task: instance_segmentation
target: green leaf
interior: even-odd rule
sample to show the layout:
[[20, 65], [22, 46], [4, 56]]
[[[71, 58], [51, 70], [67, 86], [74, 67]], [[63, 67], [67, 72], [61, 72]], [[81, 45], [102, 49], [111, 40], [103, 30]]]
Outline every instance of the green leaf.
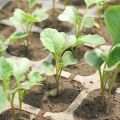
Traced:
[[63, 12], [63, 13], [58, 16], [58, 18], [60, 21], [64, 21], [68, 22], [72, 24], [75, 24], [76, 26], [77, 18], [79, 15], [76, 8], [72, 6], [67, 6]]
[[86, 52], [84, 58], [85, 58], [85, 62], [89, 65], [96, 68], [100, 68], [100, 67], [103, 63], [104, 61], [102, 57], [103, 55], [103, 51], [99, 49], [97, 49], [94, 51]]
[[71, 47], [75, 46], [76, 42], [76, 37], [73, 35], [68, 35], [64, 34], [64, 38], [65, 40], [63, 48], [63, 51]]
[[10, 36], [10, 42], [13, 43], [20, 39], [24, 38], [24, 37], [28, 36], [28, 33], [24, 32], [19, 32], [15, 34]]
[[60, 52], [63, 47], [65, 41], [64, 38], [64, 34], [59, 32], [55, 29], [48, 28], [44, 30], [43, 30], [40, 35], [40, 39], [42, 42], [45, 48], [49, 50], [49, 51], [53, 53], [57, 53]]
[[22, 14], [25, 12], [20, 9], [15, 9], [14, 14], [14, 16], [10, 17], [10, 20], [12, 23], [13, 24], [17, 27], [23, 24], [24, 22], [24, 16]]
[[29, 0], [29, 8], [32, 8], [34, 5], [35, 7], [35, 5], [37, 2], [37, 0]]
[[[0, 57], [0, 81], [1, 79], [4, 83], [5, 81], [5, 80], [9, 80], [13, 72], [12, 66], [8, 63], [4, 57]], [[7, 82], [8, 81], [6, 81], [6, 82]]]
[[33, 71], [31, 71], [28, 76], [29, 79], [31, 83], [35, 83], [33, 84], [39, 83], [43, 81], [43, 77], [41, 76], [39, 72]]
[[88, 17], [86, 18], [85, 19], [83, 25], [84, 27], [88, 28], [92, 28], [93, 27], [95, 23], [94, 18]]
[[120, 65], [120, 44], [116, 44], [111, 50], [108, 56], [107, 63], [108, 70], [112, 70], [116, 68], [117, 68], [118, 65]]
[[2, 87], [0, 87], [0, 113], [5, 106], [7, 102], [7, 98], [5, 92], [4, 92]]
[[19, 76], [21, 81], [22, 80], [20, 76], [22, 76], [27, 72], [32, 64], [31, 61], [26, 58], [22, 58], [17, 60], [8, 58], [7, 61], [12, 65], [13, 69], [13, 75], [17, 78], [19, 79]]
[[105, 22], [108, 29], [112, 37], [112, 41], [114, 45], [118, 43], [120, 43], [120, 6], [111, 6], [113, 7], [109, 7], [105, 12]]
[[38, 9], [35, 9], [32, 13], [32, 14], [39, 22], [43, 22], [42, 21], [48, 18], [48, 14], [42, 10]]
[[45, 74], [50, 76], [55, 74], [54, 70], [54, 66], [50, 63], [46, 61], [43, 62], [43, 63], [45, 70]]
[[23, 18], [24, 22], [25, 23], [29, 24], [39, 22], [39, 20], [35, 17], [32, 15], [28, 13], [23, 12], [22, 14], [24, 19]]
[[80, 44], [81, 46], [81, 42], [83, 44], [98, 45], [101, 45], [105, 43], [105, 42], [104, 38], [98, 35], [92, 35], [91, 34], [83, 36], [78, 39], [77, 40], [77, 44], [79, 45]]
[[78, 62], [79, 61], [75, 58], [74, 57], [72, 53], [73, 52], [67, 51], [63, 54], [62, 59], [62, 61], [64, 65], [65, 66], [74, 65], [72, 64], [77, 64]]

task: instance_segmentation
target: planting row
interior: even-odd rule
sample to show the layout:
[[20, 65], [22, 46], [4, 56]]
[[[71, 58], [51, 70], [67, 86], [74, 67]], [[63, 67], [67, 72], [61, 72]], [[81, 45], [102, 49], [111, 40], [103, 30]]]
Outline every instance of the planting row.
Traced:
[[[119, 27], [120, 15], [120, 6], [113, 6], [108, 8], [104, 10], [104, 4], [108, 2], [108, 0], [102, 0], [96, 1], [84, 0], [85, 4], [85, 9], [83, 14], [80, 14], [77, 8], [73, 6], [67, 6], [69, 1], [65, 0], [64, 3], [64, 10], [59, 12], [55, 8], [55, 0], [53, 0], [53, 7], [49, 14], [41, 9], [38, 8], [42, 6], [37, 5], [37, 0], [29, 0], [26, 5], [26, 7], [21, 9], [21, 4], [25, 3], [22, 1], [17, 1], [18, 8], [15, 9], [13, 16], [6, 16], [2, 15], [5, 18], [9, 17], [9, 21], [16, 30], [11, 36], [3, 34], [0, 35], [0, 72], [0, 110], [4, 109], [5, 105], [9, 102], [11, 106], [11, 110], [9, 114], [5, 113], [0, 115], [0, 120], [8, 120], [9, 116], [15, 120], [18, 119], [30, 119], [26, 112], [23, 116], [22, 105], [23, 101], [32, 105], [47, 111], [58, 112], [64, 111], [73, 101], [77, 96], [84, 88], [79, 82], [65, 79], [60, 77], [63, 70], [69, 71], [75, 75], [79, 74], [79, 70], [82, 64], [89, 65], [93, 73], [97, 70], [99, 74], [100, 84], [100, 97], [101, 101], [100, 104], [101, 108], [100, 109], [101, 113], [110, 113], [111, 108], [112, 90], [116, 87], [117, 83], [116, 83], [119, 72], [120, 58], [119, 51], [120, 53], [120, 40], [119, 33], [120, 25]], [[53, 62], [44, 61], [42, 63], [44, 67], [45, 73], [41, 75], [38, 71], [32, 69], [33, 62], [30, 60], [39, 60], [45, 58], [49, 54], [51, 54], [53, 58]], [[86, 15], [87, 11], [94, 5], [96, 5], [98, 9], [98, 18], [89, 17]], [[106, 42], [111, 45], [110, 51], [106, 53], [106, 52], [99, 48], [99, 46], [105, 44], [105, 40]], [[18, 59], [7, 58], [4, 56], [6, 52], [12, 55], [19, 57], [27, 57]], [[17, 95], [19, 103], [19, 109], [15, 109], [14, 100]], [[31, 100], [37, 93], [37, 98], [35, 101], [36, 103], [31, 102]], [[42, 32], [33, 32], [34, 27]], [[57, 110], [57, 105], [53, 105], [57, 103], [58, 102], [60, 110]], [[89, 46], [85, 48], [86, 53], [83, 51], [84, 46]], [[62, 107], [62, 103], [60, 104], [61, 101], [66, 104]], [[81, 60], [81, 55], [85, 58]], [[29, 92], [32, 88], [33, 93]], [[103, 34], [105, 30], [109, 31]], [[83, 53], [81, 54], [81, 49], [82, 47]], [[58, 25], [51, 26], [56, 23]], [[104, 13], [104, 21], [103, 18], [103, 11]], [[90, 49], [91, 47], [96, 49]], [[54, 103], [51, 105], [51, 101]], [[120, 118], [117, 114], [118, 119]], [[61, 24], [63, 26], [60, 28]], [[37, 119], [42, 119], [38, 117]], [[84, 67], [85, 71], [87, 71]], [[4, 22], [5, 20], [1, 21]]]

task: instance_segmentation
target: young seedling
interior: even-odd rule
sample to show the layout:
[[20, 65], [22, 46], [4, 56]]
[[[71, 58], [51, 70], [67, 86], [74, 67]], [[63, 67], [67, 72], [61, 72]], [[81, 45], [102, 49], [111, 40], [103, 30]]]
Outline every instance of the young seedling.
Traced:
[[[74, 25], [75, 27], [75, 35], [77, 39], [76, 46], [86, 45], [87, 44], [92, 45], [96, 45], [94, 46], [104, 44], [104, 39], [101, 37], [97, 35], [82, 35], [82, 31], [83, 27], [88, 28], [92, 28], [94, 24], [94, 19], [90, 17], [86, 17], [84, 13], [84, 15], [80, 15], [75, 7], [71, 6], [67, 6], [62, 14], [60, 14], [58, 18], [59, 18], [59, 20], [68, 22]], [[77, 56], [77, 47], [73, 48], [72, 49], [73, 53], [76, 58]], [[87, 12], [87, 7], [86, 10]]]
[[[112, 43], [113, 43], [111, 48], [108, 54], [104, 54], [104, 52], [98, 49], [92, 52], [87, 52], [85, 55], [85, 59], [86, 63], [93, 67], [94, 67], [99, 71], [101, 87], [101, 105], [104, 110], [104, 102], [105, 90], [107, 83], [108, 85], [108, 93], [107, 108], [106, 112], [109, 113], [110, 109], [111, 92], [115, 84], [117, 76], [119, 71], [120, 63], [120, 37], [119, 32], [120, 26], [118, 26], [120, 19], [120, 6], [116, 6], [118, 7], [111, 7], [106, 10], [105, 15], [105, 22], [110, 33], [112, 37]], [[114, 15], [114, 19], [112, 19], [113, 17]], [[104, 66], [103, 64], [104, 62]]]
[[99, 21], [99, 28], [101, 31], [102, 27], [102, 17], [103, 11], [102, 13], [103, 7], [103, 5], [111, 0], [84, 0], [88, 8], [89, 7], [93, 5], [96, 5], [98, 9], [98, 13]]
[[[47, 62], [44, 62], [45, 68], [46, 68], [45, 73], [45, 74], [50, 75], [51, 75], [55, 74], [56, 86], [56, 93], [55, 91], [54, 95], [58, 95], [59, 93], [60, 76], [63, 69], [67, 66], [72, 65], [77, 63], [77, 59], [75, 59], [70, 51], [68, 51], [68, 49], [75, 45], [76, 41], [76, 40], [75, 36], [71, 35], [66, 35], [65, 33], [59, 32], [55, 29], [48, 28], [44, 30], [43, 30], [40, 35], [40, 38], [44, 46], [53, 56], [55, 61], [55, 65], [53, 67], [53, 65]], [[54, 68], [55, 66], [55, 71], [54, 73]]]
[[[88, 28], [89, 28], [93, 27], [94, 23], [94, 19], [90, 17], [85, 17], [85, 14], [83, 15], [80, 14], [75, 7], [71, 6], [67, 6], [63, 12], [63, 13], [58, 16], [58, 18], [60, 21], [64, 21], [69, 22], [69, 23], [74, 25], [75, 27], [75, 34], [77, 38], [81, 36], [82, 35], [82, 31], [83, 27]], [[87, 9], [86, 10], [87, 12]]]
[[16, 34], [11, 35], [9, 40], [5, 40], [4, 36], [1, 34], [0, 35], [0, 57], [3, 56], [3, 55], [5, 51], [8, 47], [8, 46], [21, 39], [27, 36], [28, 34], [24, 32], [17, 32], [19, 33], [14, 33]]
[[[14, 16], [10, 18], [10, 20], [16, 27], [17, 29], [18, 27], [21, 28], [24, 32], [28, 33], [28, 36], [31, 32], [31, 30], [34, 24], [40, 22], [41, 22], [49, 17], [48, 16], [44, 11], [43, 11], [39, 9], [35, 9], [33, 12], [27, 13], [20, 9], [15, 9], [14, 14]], [[26, 41], [24, 41], [24, 45], [25, 45], [27, 51], [29, 45], [29, 41], [27, 37], [26, 36]], [[28, 6], [30, 6], [30, 9], [33, 5], [32, 3]]]
[[2, 97], [2, 100], [0, 99], [2, 102], [2, 108], [0, 109], [4, 108], [5, 104], [5, 103], [9, 102], [10, 103], [13, 115], [13, 119], [16, 120], [16, 112], [14, 104], [14, 99], [16, 94], [18, 94], [19, 104], [20, 114], [21, 114], [23, 98], [24, 98], [26, 91], [30, 90], [33, 86], [37, 85], [41, 85], [43, 79], [39, 73], [35, 71], [30, 71], [29, 74], [26, 75], [26, 72], [28, 72], [30, 67], [31, 67], [31, 63], [28, 59], [24, 58], [20, 60], [6, 59], [4, 57], [0, 57], [0, 78], [2, 85], [0, 88], [0, 95], [1, 97], [4, 93], [4, 97]]
[[77, 45], [83, 45], [87, 43], [88, 44], [90, 44], [92, 40], [92, 44], [97, 45], [103, 44], [104, 43], [104, 39], [101, 37], [97, 35], [90, 35], [84, 36], [77, 40], [76, 41], [76, 37], [72, 35], [66, 35], [66, 34], [62, 32], [58, 32], [56, 29], [52, 29], [48, 28], [48, 29], [43, 30], [40, 35], [41, 36], [40, 38], [45, 48], [51, 53], [52, 53], [53, 56], [55, 60], [55, 64], [54, 68], [51, 64], [45, 62], [46, 68], [46, 73], [47, 75], [51, 74], [50, 75], [54, 73], [53, 71], [55, 66], [55, 68], [56, 72], [55, 76], [57, 92], [56, 91], [57, 95], [59, 93], [59, 89], [60, 77], [62, 70], [67, 66], [72, 65], [77, 63], [77, 59], [74, 58], [73, 54], [69, 51], [67, 50], [69, 49], [76, 46]]

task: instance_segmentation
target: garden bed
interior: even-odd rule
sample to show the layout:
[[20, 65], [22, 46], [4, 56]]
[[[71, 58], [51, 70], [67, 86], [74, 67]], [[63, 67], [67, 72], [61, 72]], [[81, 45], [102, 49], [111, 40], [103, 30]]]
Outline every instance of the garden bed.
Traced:
[[[54, 40], [58, 40], [59, 44], [64, 41], [59, 42], [59, 39], [68, 40], [68, 39], [72, 33], [72, 35], [76, 34], [75, 28], [75, 24], [72, 24], [67, 21], [59, 21], [58, 17], [64, 10], [63, 0], [58, 0], [60, 1], [56, 1], [56, 9], [51, 8], [45, 12], [49, 15], [43, 22], [38, 22], [33, 25], [36, 29], [31, 29], [30, 33], [27, 37], [22, 37], [17, 41], [9, 45], [6, 51], [8, 54], [12, 55], [11, 59], [18, 60], [24, 58], [28, 58], [31, 62], [31, 67], [27, 72], [34, 69], [34, 71], [41, 72], [38, 70], [43, 69], [44, 73], [42, 78], [47, 80], [40, 82], [43, 84], [34, 87], [26, 93], [23, 102], [32, 107], [28, 109], [36, 108], [40, 111], [34, 114], [36, 120], [120, 120], [120, 94], [112, 91], [110, 111], [108, 114], [106, 113], [107, 101], [107, 90], [105, 96], [105, 108], [103, 112], [101, 108], [100, 90], [98, 86], [100, 77], [99, 79], [98, 70], [94, 67], [90, 67], [87, 63], [84, 58], [84, 53], [93, 51], [95, 48], [99, 48], [101, 44], [91, 46], [87, 44], [77, 45], [77, 56], [78, 61], [77, 65], [75, 59], [73, 60], [71, 65], [71, 56], [68, 56], [70, 58], [64, 60], [65, 63], [70, 62], [70, 65], [58, 64], [59, 65], [64, 66], [63, 68], [69, 76], [70, 77], [62, 78], [68, 75], [66, 75], [60, 74], [60, 79], [59, 88], [60, 90], [58, 95], [51, 96], [55, 91], [56, 86], [56, 82], [55, 75], [51, 76], [45, 76], [46, 73], [52, 74], [48, 69], [54, 69], [54, 73], [57, 74], [58, 67], [55, 63], [56, 59], [61, 62], [63, 60], [63, 56], [67, 52], [71, 55], [71, 48], [66, 48], [64, 52], [60, 53], [62, 59], [56, 57], [59, 52], [63, 50], [64, 47], [59, 50], [56, 49], [60, 47], [56, 43], [52, 45], [51, 44]], [[97, 34], [105, 38], [105, 45], [112, 45], [112, 38], [108, 32], [103, 18], [101, 18], [101, 29], [99, 25], [100, 22], [98, 18], [95, 18], [96, 24], [91, 28], [83, 28], [81, 31], [81, 36], [90, 34], [93, 35]], [[8, 18], [14, 15], [14, 8], [20, 8], [26, 12], [31, 12], [28, 6], [28, 1], [23, 1], [17, 2], [9, 1], [0, 11], [4, 15], [3, 18], [8, 20]], [[9, 39], [12, 34], [16, 32], [21, 32], [21, 29], [12, 27], [5, 24], [0, 23], [0, 32], [4, 35], [5, 39]], [[84, 0], [68, 0], [68, 5], [74, 6], [80, 11], [84, 9], [85, 5]], [[0, 113], [0, 120], [13, 120], [12, 115], [12, 110], [10, 109]], [[54, 60], [52, 67], [48, 65], [52, 63], [46, 63], [46, 66], [50, 68], [45, 69], [44, 63], [45, 64], [44, 60], [49, 54], [50, 52], [53, 56]], [[22, 111], [22, 116], [29, 120], [31, 120], [31, 116], [32, 112], [31, 113], [27, 111]], [[120, 4], [120, 2], [116, 1], [114, 2], [106, 3], [103, 8], [103, 11], [110, 6]], [[34, 6], [31, 10], [37, 8], [41, 8], [46, 9], [48, 8], [44, 8], [44, 2], [39, 0], [39, 3]], [[115, 90], [120, 87], [119, 80], [115, 85]], [[49, 31], [52, 28], [57, 29], [53, 35], [52, 31]], [[16, 107], [16, 116], [19, 117], [19, 111]], [[26, 40], [29, 40], [29, 44], [26, 48], [25, 44]], [[43, 30], [47, 28], [48, 28], [49, 34], [45, 34], [46, 31]], [[66, 36], [64, 38], [60, 32], [65, 32]], [[47, 40], [49, 44], [47, 47], [45, 46]], [[69, 41], [68, 43], [64, 43], [66, 46], [69, 45]], [[56, 36], [54, 37], [55, 34], [57, 34], [58, 39], [56, 39]], [[29, 77], [24, 80], [28, 81]], [[51, 37], [51, 41], [49, 41], [49, 37]], [[74, 40], [71, 36], [70, 40]], [[16, 65], [20, 65], [17, 62]], [[28, 75], [25, 73], [25, 77]], [[37, 79], [38, 76], [37, 77], [32, 80]], [[95, 78], [96, 80], [92, 79], [90, 78]], [[54, 49], [49, 49], [51, 47]], [[43, 41], [44, 38], [46, 41]], [[68, 118], [66, 117], [68, 114]], [[81, 98], [78, 97], [81, 96]]]

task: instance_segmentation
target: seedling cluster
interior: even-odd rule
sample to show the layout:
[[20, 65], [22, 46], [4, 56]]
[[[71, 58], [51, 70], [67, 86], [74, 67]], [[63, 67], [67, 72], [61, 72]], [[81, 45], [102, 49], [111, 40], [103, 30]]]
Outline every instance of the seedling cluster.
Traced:
[[[44, 60], [43, 64], [45, 72], [42, 76], [39, 72], [32, 69], [33, 62], [26, 58], [14, 59], [5, 57], [6, 49], [10, 46], [19, 41], [23, 42], [27, 51], [28, 47], [33, 45], [29, 43], [29, 38], [28, 36], [32, 33], [32, 29], [36, 24], [48, 19], [49, 15], [41, 9], [33, 9], [33, 7], [37, 5], [38, 0], [28, 0], [28, 8], [29, 8], [27, 12], [19, 8], [15, 8], [13, 15], [9, 18], [10, 22], [14, 25], [15, 28], [19, 28], [19, 32], [12, 34], [7, 41], [2, 33], [0, 35], [0, 111], [2, 111], [8, 102], [11, 106], [12, 112], [12, 116], [14, 120], [17, 120], [16, 111], [14, 101], [16, 97], [18, 98], [20, 115], [22, 114], [22, 105], [24, 98], [28, 91], [29, 91], [35, 86], [40, 86], [44, 85], [45, 78], [52, 76], [56, 77], [55, 78], [55, 87], [53, 91], [48, 95], [51, 97], [56, 97], [60, 95], [61, 72], [67, 67], [72, 66], [79, 63], [77, 48], [84, 46], [94, 46], [94, 50], [86, 52], [84, 56], [85, 62], [92, 67], [96, 68], [99, 73], [100, 81], [100, 85], [101, 107], [104, 113], [105, 109], [105, 104], [107, 103], [106, 113], [110, 113], [110, 103], [111, 99], [112, 91], [116, 83], [120, 65], [120, 34], [119, 36], [120, 30], [120, 6], [112, 6], [106, 9], [103, 15], [103, 5], [111, 0], [84, 0], [86, 6], [83, 14], [80, 14], [77, 8], [73, 6], [68, 6], [68, 0], [64, 0], [64, 5], [63, 12], [58, 15], [58, 21], [66, 22], [73, 25], [73, 34], [70, 33], [60, 32], [56, 29], [50, 28], [46, 28], [40, 32], [40, 40], [43, 45], [45, 50], [52, 55], [54, 60], [50, 62]], [[95, 5], [98, 9], [99, 27], [102, 32], [102, 24], [103, 20], [102, 16], [104, 17], [104, 21], [108, 31], [112, 38], [112, 43], [111, 48], [108, 53], [107, 53], [98, 47], [105, 44], [105, 38], [99, 35], [95, 34], [83, 34], [83, 29], [93, 29], [95, 22], [94, 17], [87, 17], [86, 14], [89, 9]], [[53, 0], [52, 9], [54, 14], [56, 8], [55, 3], [58, 1]], [[16, 0], [20, 5], [21, 0]], [[105, 96], [107, 92], [107, 97]]]

